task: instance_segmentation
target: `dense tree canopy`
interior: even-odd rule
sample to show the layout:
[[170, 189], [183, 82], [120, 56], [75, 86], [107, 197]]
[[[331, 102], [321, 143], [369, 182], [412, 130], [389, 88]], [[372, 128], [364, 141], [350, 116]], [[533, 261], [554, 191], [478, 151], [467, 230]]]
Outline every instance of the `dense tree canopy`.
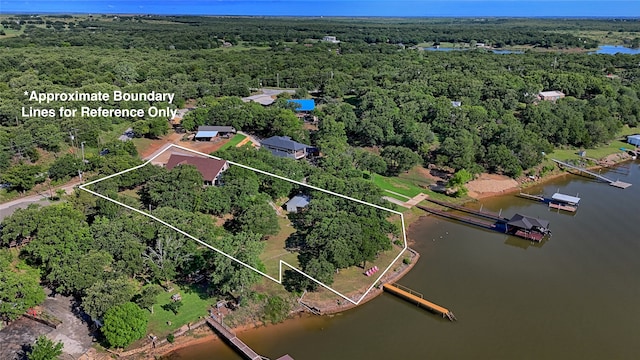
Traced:
[[148, 319], [148, 313], [133, 302], [127, 302], [123, 304], [115, 306], [109, 309], [104, 316], [104, 325], [101, 329], [111, 347], [117, 347], [122, 348], [141, 338], [145, 335]]

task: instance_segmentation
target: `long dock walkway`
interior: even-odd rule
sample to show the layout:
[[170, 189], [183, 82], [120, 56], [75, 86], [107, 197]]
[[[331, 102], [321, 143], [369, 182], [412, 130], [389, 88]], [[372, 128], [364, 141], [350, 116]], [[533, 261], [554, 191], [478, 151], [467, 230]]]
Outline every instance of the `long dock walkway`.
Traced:
[[[508, 221], [508, 219], [503, 217], [498, 214], [476, 210], [471, 209], [458, 205], [440, 201], [428, 198], [425, 199], [425, 200], [436, 204], [445, 207], [475, 215], [481, 217], [503, 222]], [[422, 209], [428, 211], [424, 207], [418, 206]]]
[[221, 336], [237, 351], [241, 354], [244, 358], [252, 360], [263, 360], [263, 357], [258, 354], [238, 338], [223, 324], [213, 317], [207, 318], [207, 323]]
[[384, 284], [383, 289], [418, 305], [426, 308], [441, 314], [442, 316], [447, 318], [452, 321], [457, 320], [454, 315], [451, 311], [443, 307], [428, 301], [423, 298], [422, 294], [416, 292], [412, 290], [397, 284]]
[[564, 166], [592, 176], [599, 180], [606, 182], [613, 186], [620, 188], [626, 188], [632, 185], [632, 184], [620, 181], [616, 181], [599, 174], [595, 173], [584, 168], [569, 164], [565, 162], [555, 159], [551, 160], [555, 162], [561, 166]]
[[[465, 217], [452, 214], [451, 213], [438, 210], [427, 207], [421, 205], [417, 205], [418, 208], [427, 212], [438, 215], [443, 217], [460, 221], [464, 223], [481, 227], [491, 230], [497, 230], [496, 224], [469, 217]], [[504, 222], [506, 221], [498, 221], [498, 223]]]

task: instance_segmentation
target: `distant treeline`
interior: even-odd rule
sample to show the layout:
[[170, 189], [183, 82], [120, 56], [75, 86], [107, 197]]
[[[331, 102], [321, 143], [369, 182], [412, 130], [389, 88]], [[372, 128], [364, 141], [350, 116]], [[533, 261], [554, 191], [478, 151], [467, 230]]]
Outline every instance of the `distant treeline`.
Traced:
[[[87, 146], [98, 147], [107, 141], [102, 134], [113, 129], [113, 125], [134, 120], [115, 118], [25, 118], [19, 111], [24, 106], [31, 106], [23, 94], [27, 91], [139, 92], [158, 91], [175, 93], [177, 107], [189, 99], [196, 99], [200, 105], [210, 105], [185, 119], [194, 126], [204, 124], [233, 125], [248, 132], [286, 135], [309, 140], [326, 154], [336, 143], [336, 134], [344, 134], [351, 146], [370, 147], [401, 147], [419, 154], [425, 162], [478, 171], [485, 169], [514, 176], [540, 163], [543, 153], [562, 146], [589, 147], [611, 140], [623, 125], [637, 126], [640, 119], [640, 72], [637, 55], [591, 55], [584, 53], [532, 52], [499, 56], [483, 50], [448, 52], [428, 52], [403, 48], [394, 44], [347, 41], [348, 36], [361, 37], [360, 30], [340, 36], [341, 44], [274, 41], [265, 47], [232, 46], [223, 51], [219, 49], [178, 50], [195, 42], [169, 40], [194, 31], [213, 44], [236, 28], [263, 25], [259, 36], [276, 36], [278, 27], [305, 24], [309, 29], [324, 24], [320, 19], [302, 19], [117, 17], [82, 21], [96, 26], [61, 31], [39, 28], [43, 35], [8, 38], [0, 41], [0, 46], [11, 45], [0, 58], [0, 169], [5, 170], [19, 163], [36, 161], [41, 153], [38, 149], [57, 153], [71, 145], [70, 133]], [[296, 126], [291, 110], [263, 111], [259, 106], [245, 105], [238, 99], [215, 100], [222, 96], [247, 96], [252, 89], [262, 86], [300, 88], [299, 95], [310, 91], [316, 96], [321, 132], [312, 135]], [[360, 23], [346, 20], [328, 20], [335, 30], [349, 26], [361, 26], [382, 31], [392, 26], [406, 26], [398, 21], [364, 20]], [[166, 132], [149, 118], [133, 127], [149, 130], [136, 135], [154, 137]], [[543, 90], [560, 90], [568, 96], [556, 102], [536, 101], [536, 95]], [[49, 107], [63, 106], [146, 107], [150, 103], [90, 104], [70, 104], [56, 103]], [[175, 44], [175, 50], [143, 48], [154, 35], [160, 41]], [[95, 46], [58, 46], [73, 37], [95, 42]], [[526, 20], [506, 21], [505, 29], [526, 28]], [[424, 21], [424, 27], [448, 26], [445, 20]], [[609, 22], [612, 30], [638, 22]], [[485, 26], [466, 19], [470, 29]], [[215, 32], [206, 30], [209, 24], [221, 24]], [[120, 48], [140, 40], [140, 47]], [[499, 29], [499, 19], [486, 26]], [[547, 22], [535, 19], [528, 28]], [[577, 26], [590, 21], [566, 21]], [[185, 29], [184, 33], [170, 31], [175, 27]], [[23, 169], [28, 174], [41, 172]], [[597, 27], [605, 22], [592, 21]], [[288, 32], [280, 32], [283, 41]], [[335, 121], [339, 128], [330, 128]], [[558, 20], [548, 24], [566, 23]]]
[[[339, 40], [354, 43], [383, 43], [402, 44], [410, 46], [422, 43], [469, 43], [473, 42], [489, 44], [496, 47], [523, 45], [547, 48], [593, 48], [598, 45], [595, 40], [576, 36], [568, 32], [572, 30], [640, 31], [640, 22], [636, 20], [607, 21], [603, 20], [581, 20], [463, 19], [346, 19], [225, 17], [161, 16], [102, 16], [77, 18], [52, 21], [36, 17], [9, 17], [4, 26], [15, 28], [16, 24], [47, 24], [48, 29], [28, 25], [23, 36], [13, 38], [5, 41], [4, 46], [24, 46], [28, 44], [46, 46], [66, 44], [73, 46], [97, 46], [109, 48], [205, 49], [219, 47], [224, 40], [233, 44], [242, 41], [257, 44], [268, 44], [274, 42], [304, 42], [310, 39], [320, 39], [327, 35], [337, 36]], [[57, 32], [49, 31], [52, 26]]]

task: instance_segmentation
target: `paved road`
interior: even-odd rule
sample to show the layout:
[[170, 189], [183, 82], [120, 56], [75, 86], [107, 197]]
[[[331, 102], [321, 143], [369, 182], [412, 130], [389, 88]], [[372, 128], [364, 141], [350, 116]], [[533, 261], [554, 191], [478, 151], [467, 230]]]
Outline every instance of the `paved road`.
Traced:
[[62, 321], [57, 330], [27, 318], [19, 318], [0, 331], [0, 360], [16, 360], [21, 359], [20, 354], [25, 345], [33, 344], [36, 338], [41, 335], [46, 335], [55, 342], [61, 341], [64, 345], [63, 350], [64, 354], [59, 358], [63, 360], [77, 359], [92, 346], [92, 336], [88, 328], [87, 319], [83, 319], [81, 315], [73, 311], [73, 298], [57, 295], [53, 296], [49, 295], [45, 300], [42, 306], [47, 312]]
[[[48, 199], [50, 195], [48, 189], [46, 192], [38, 193], [38, 194], [16, 199], [5, 203], [0, 204], [0, 221], [11, 215], [18, 209], [27, 207], [31, 204], [37, 203], [43, 206], [53, 204]], [[73, 182], [57, 187], [51, 189], [54, 194], [57, 189], [63, 189], [66, 194], [71, 194], [76, 186], [80, 184], [80, 181], [75, 180]]]

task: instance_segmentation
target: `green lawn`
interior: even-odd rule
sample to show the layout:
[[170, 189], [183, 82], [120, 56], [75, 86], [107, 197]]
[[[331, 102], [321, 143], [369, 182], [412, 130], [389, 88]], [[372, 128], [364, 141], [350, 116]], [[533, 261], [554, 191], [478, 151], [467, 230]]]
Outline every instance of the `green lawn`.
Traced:
[[[631, 148], [631, 146], [625, 142], [618, 140], [613, 140], [610, 144], [601, 146], [597, 148], [593, 149], [586, 149], [586, 157], [595, 159], [599, 160], [604, 158], [609, 155], [621, 152], [620, 148]], [[574, 149], [563, 149], [559, 150], [554, 150], [554, 152], [548, 155], [549, 157], [563, 161], [571, 159], [579, 159], [578, 150]]]
[[377, 174], [372, 174], [371, 178], [374, 184], [382, 189], [391, 191], [407, 196], [405, 197], [399, 196], [389, 192], [385, 191], [384, 195], [396, 198], [400, 200], [406, 201], [408, 196], [410, 198], [424, 192], [428, 191], [418, 186], [411, 180], [398, 177], [392, 177], [394, 178], [387, 177]]
[[[633, 148], [624, 140], [627, 135], [630, 135], [640, 133], [640, 127], [632, 127], [624, 126], [618, 134], [618, 140], [614, 140], [607, 144], [591, 149], [586, 149], [586, 157], [599, 160], [604, 158], [609, 155], [621, 152], [620, 148]], [[578, 149], [556, 149], [547, 157], [564, 161], [572, 159], [579, 159]]]
[[220, 148], [216, 151], [222, 151], [232, 147], [234, 147], [237, 145], [246, 138], [246, 136], [241, 134], [235, 134], [231, 139]]
[[[150, 315], [147, 331], [161, 338], [173, 331], [188, 323], [194, 323], [198, 321], [200, 317], [207, 316], [209, 307], [214, 304], [217, 300], [208, 297], [200, 292], [191, 290], [187, 287], [182, 287], [174, 286], [174, 290], [171, 292], [164, 291], [158, 295], [154, 309], [154, 313]], [[171, 296], [177, 293], [181, 295], [183, 304], [176, 315], [169, 311], [163, 309], [161, 306], [172, 302]], [[167, 325], [169, 320], [172, 325]]]
[[285, 247], [286, 240], [295, 230], [288, 218], [278, 217], [278, 222], [281, 230], [276, 235], [270, 236], [265, 241], [265, 248], [261, 254], [260, 259], [265, 266], [265, 273], [277, 278], [279, 275], [279, 268], [280, 260], [283, 260], [294, 266], [299, 266], [298, 255], [297, 253], [287, 251]]

